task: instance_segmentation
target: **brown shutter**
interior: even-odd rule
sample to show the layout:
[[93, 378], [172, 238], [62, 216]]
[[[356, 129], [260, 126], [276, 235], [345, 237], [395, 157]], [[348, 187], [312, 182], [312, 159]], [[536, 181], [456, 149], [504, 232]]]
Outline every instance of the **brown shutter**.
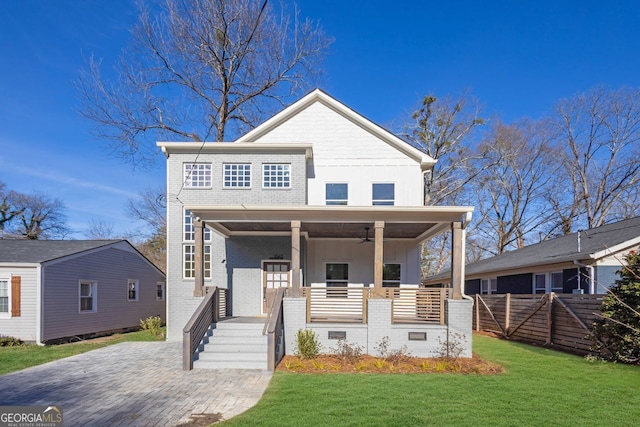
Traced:
[[21, 276], [12, 276], [11, 283], [12, 288], [11, 291], [11, 317], [20, 317], [21, 313], [20, 312], [21, 294], [20, 296], [21, 284]]

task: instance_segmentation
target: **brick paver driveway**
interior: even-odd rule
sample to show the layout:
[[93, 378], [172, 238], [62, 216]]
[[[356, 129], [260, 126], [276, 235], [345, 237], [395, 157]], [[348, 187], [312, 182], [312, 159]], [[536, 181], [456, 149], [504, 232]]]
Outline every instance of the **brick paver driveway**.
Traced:
[[199, 370], [185, 371], [181, 370], [181, 343], [153, 342], [125, 342], [6, 375], [0, 377], [0, 406], [54, 405], [63, 408], [64, 426], [174, 426], [197, 419], [199, 414], [210, 414], [209, 420], [214, 421], [216, 413], [221, 419], [228, 419], [248, 409], [260, 399], [271, 377], [269, 371], [249, 370]]

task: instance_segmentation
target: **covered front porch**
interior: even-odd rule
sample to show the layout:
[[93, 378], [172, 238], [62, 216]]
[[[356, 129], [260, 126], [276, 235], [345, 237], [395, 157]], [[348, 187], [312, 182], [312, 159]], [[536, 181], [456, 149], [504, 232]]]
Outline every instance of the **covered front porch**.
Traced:
[[[468, 318], [470, 333], [471, 302], [463, 299], [465, 226], [471, 218], [472, 207], [310, 206], [187, 206], [194, 217], [195, 239], [195, 269], [194, 296], [206, 296], [203, 230], [207, 227], [222, 235], [229, 242], [243, 242], [244, 246], [276, 247], [282, 252], [285, 237], [290, 243], [282, 255], [277, 254], [271, 259], [262, 258], [260, 269], [263, 282], [252, 285], [230, 266], [228, 283], [211, 283], [224, 298], [227, 307], [222, 311], [216, 306], [211, 310], [229, 316], [246, 316], [239, 304], [246, 304], [248, 286], [264, 286], [264, 293], [251, 295], [251, 302], [259, 295], [266, 307], [264, 333], [284, 331], [283, 350], [290, 355], [295, 349], [294, 334], [299, 329], [314, 329], [329, 350], [332, 340], [343, 339], [359, 343], [369, 352], [373, 352], [373, 340], [388, 336], [397, 347], [410, 341], [415, 355], [432, 352], [436, 343], [447, 339], [452, 318]], [[419, 244], [440, 233], [451, 231], [451, 288], [421, 288]], [[286, 280], [268, 278], [271, 264], [282, 264], [288, 267]], [[267, 299], [268, 288], [278, 281], [271, 298]], [[281, 277], [279, 268], [273, 277]]]

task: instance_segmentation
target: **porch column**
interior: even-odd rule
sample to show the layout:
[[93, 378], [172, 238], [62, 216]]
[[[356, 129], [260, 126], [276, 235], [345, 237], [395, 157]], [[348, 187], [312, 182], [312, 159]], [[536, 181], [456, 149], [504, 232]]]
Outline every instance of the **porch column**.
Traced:
[[375, 242], [374, 255], [374, 295], [381, 298], [383, 295], [382, 285], [383, 279], [383, 250], [384, 228], [384, 221], [374, 221], [374, 232], [375, 230], [374, 238]]
[[464, 232], [461, 222], [453, 222], [451, 227], [452, 233], [451, 267], [451, 282], [453, 289], [453, 294], [452, 298], [457, 300], [462, 298], [463, 275], [465, 259], [464, 249]]
[[292, 297], [300, 297], [300, 235], [301, 221], [291, 221], [291, 270], [292, 292]]
[[205, 295], [204, 278], [204, 259], [203, 255], [204, 249], [204, 223], [198, 218], [194, 218], [193, 221], [195, 246], [194, 263], [194, 277], [195, 281], [194, 286], [194, 296], [201, 297]]

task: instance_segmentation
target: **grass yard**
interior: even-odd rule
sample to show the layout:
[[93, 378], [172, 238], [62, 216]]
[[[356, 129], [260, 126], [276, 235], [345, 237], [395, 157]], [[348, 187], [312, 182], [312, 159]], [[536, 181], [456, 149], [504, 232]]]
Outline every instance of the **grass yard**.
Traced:
[[78, 343], [44, 346], [28, 345], [13, 347], [0, 347], [0, 375], [1, 375], [48, 362], [82, 353], [117, 343], [128, 341], [156, 341], [155, 336], [148, 330], [141, 330], [141, 331], [119, 334]]
[[484, 359], [501, 364], [507, 373], [494, 375], [424, 374], [306, 374], [276, 371], [268, 389], [258, 405], [241, 415], [219, 425], [224, 427], [249, 426], [510, 426], [637, 426], [640, 419], [640, 367], [588, 361], [580, 357], [474, 334], [474, 352]]

